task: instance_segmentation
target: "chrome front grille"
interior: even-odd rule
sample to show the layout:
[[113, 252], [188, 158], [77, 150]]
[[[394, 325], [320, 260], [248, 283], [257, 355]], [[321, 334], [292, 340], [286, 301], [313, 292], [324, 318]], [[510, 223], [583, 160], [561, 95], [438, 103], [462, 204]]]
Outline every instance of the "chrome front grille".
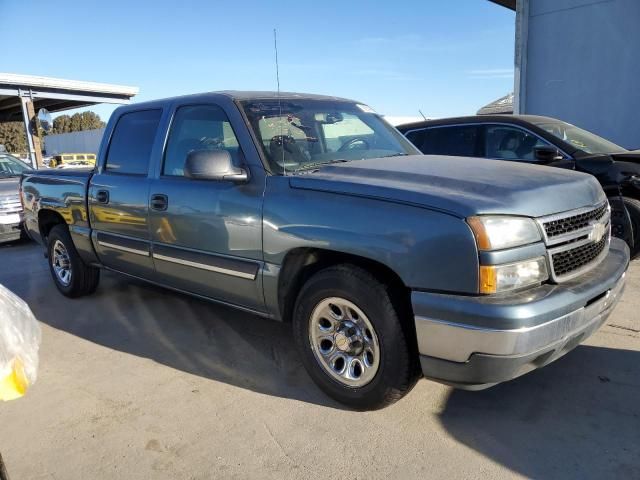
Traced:
[[19, 213], [23, 210], [21, 202], [18, 194], [0, 197], [0, 214], [10, 214]]
[[589, 226], [591, 222], [600, 220], [608, 212], [608, 203], [605, 203], [595, 209], [567, 217], [547, 221], [543, 223], [544, 230], [548, 238], [553, 238], [562, 235], [568, 234], [585, 228]]
[[601, 253], [605, 250], [608, 244], [608, 237], [606, 236], [597, 242], [592, 242], [567, 250], [558, 252], [552, 255], [552, 262], [555, 275], [561, 277], [570, 274], [576, 270], [592, 262], [599, 257]]
[[608, 251], [610, 240], [610, 208], [607, 201], [600, 205], [537, 219], [543, 231], [544, 240], [547, 247], [550, 270], [552, 279], [557, 282], [565, 281], [584, 273], [597, 265], [604, 257]]

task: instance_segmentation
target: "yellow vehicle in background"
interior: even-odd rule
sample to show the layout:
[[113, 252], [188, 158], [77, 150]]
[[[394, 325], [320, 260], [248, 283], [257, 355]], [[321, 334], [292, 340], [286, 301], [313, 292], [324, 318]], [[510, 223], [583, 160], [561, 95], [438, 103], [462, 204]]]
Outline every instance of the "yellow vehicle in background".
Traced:
[[70, 163], [82, 164], [83, 163], [89, 164], [95, 167], [96, 159], [96, 154], [90, 153], [63, 153], [65, 154], [56, 155], [52, 157], [49, 167], [52, 168], [56, 168], [62, 165]]

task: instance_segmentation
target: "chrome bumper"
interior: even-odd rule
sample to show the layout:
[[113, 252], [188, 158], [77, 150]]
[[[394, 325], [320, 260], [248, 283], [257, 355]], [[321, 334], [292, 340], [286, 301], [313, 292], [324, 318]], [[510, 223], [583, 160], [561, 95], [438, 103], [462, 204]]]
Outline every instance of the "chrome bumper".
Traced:
[[584, 332], [592, 333], [605, 321], [618, 301], [624, 289], [625, 281], [624, 273], [614, 286], [588, 305], [572, 312], [539, 325], [510, 330], [481, 328], [421, 317], [416, 317], [416, 323], [420, 323], [419, 350], [420, 354], [456, 362], [466, 362], [474, 353], [505, 356], [520, 356], [544, 350], [551, 346], [564, 343]]
[[537, 288], [502, 296], [471, 297], [421, 292], [412, 292], [412, 298], [418, 347], [423, 374], [427, 377], [463, 388], [474, 389], [482, 388], [511, 379], [552, 362], [574, 348], [599, 328], [606, 320], [621, 297], [625, 284], [625, 274], [629, 260], [629, 249], [622, 240], [612, 239], [610, 249], [605, 259], [595, 268], [575, 279], [559, 285], [546, 284]]

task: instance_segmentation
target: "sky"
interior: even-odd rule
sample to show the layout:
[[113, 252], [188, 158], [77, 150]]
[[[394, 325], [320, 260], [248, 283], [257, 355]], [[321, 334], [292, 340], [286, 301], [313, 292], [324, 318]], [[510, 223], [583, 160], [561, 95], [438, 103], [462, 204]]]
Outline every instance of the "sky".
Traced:
[[[428, 118], [472, 114], [479, 108], [513, 90], [513, 68], [515, 13], [485, 0], [389, 0], [381, 1], [341, 0], [308, 1], [138, 0], [56, 0], [0, 0], [0, 72], [27, 74], [136, 86], [141, 90], [135, 101], [216, 90], [276, 90], [276, 81], [273, 30], [277, 28], [280, 90], [336, 95], [364, 102], [381, 114], [393, 116], [417, 116], [420, 109]], [[90, 108], [106, 120], [115, 106], [101, 105]]]

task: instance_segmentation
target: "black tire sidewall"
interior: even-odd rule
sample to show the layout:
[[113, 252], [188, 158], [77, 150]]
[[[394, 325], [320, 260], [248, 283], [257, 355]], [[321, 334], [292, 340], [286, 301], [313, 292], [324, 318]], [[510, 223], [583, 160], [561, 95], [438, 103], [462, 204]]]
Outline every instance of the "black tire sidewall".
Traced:
[[632, 258], [640, 254], [640, 200], [626, 197], [623, 197], [623, 203], [628, 212], [632, 230], [634, 245], [630, 246]]
[[[64, 295], [70, 297], [75, 297], [82, 294], [83, 279], [81, 277], [83, 273], [81, 269], [86, 268], [81, 259], [74, 245], [68, 230], [65, 226], [54, 226], [50, 232], [48, 238], [48, 258], [49, 268], [55, 284], [59, 291]], [[57, 241], [62, 242], [69, 256], [71, 267], [71, 271], [72, 275], [71, 282], [67, 285], [62, 284], [54, 271], [52, 262], [53, 254], [53, 247]]]
[[[412, 379], [414, 372], [411, 355], [412, 349], [408, 346], [405, 333], [389, 295], [383, 285], [365, 272], [354, 267], [328, 269], [317, 274], [309, 280], [301, 290], [294, 312], [293, 325], [295, 341], [305, 367], [315, 382], [331, 397], [353, 408], [360, 409], [373, 409], [382, 407], [391, 402], [391, 397], [400, 397]], [[377, 336], [380, 348], [380, 360], [379, 369], [372, 381], [362, 387], [350, 387], [342, 384], [330, 376], [318, 362], [311, 348], [309, 337], [309, 320], [315, 307], [323, 300], [331, 297], [340, 297], [352, 302], [363, 311], [373, 326]], [[359, 276], [361, 280], [368, 278], [369, 282], [355, 281]]]

